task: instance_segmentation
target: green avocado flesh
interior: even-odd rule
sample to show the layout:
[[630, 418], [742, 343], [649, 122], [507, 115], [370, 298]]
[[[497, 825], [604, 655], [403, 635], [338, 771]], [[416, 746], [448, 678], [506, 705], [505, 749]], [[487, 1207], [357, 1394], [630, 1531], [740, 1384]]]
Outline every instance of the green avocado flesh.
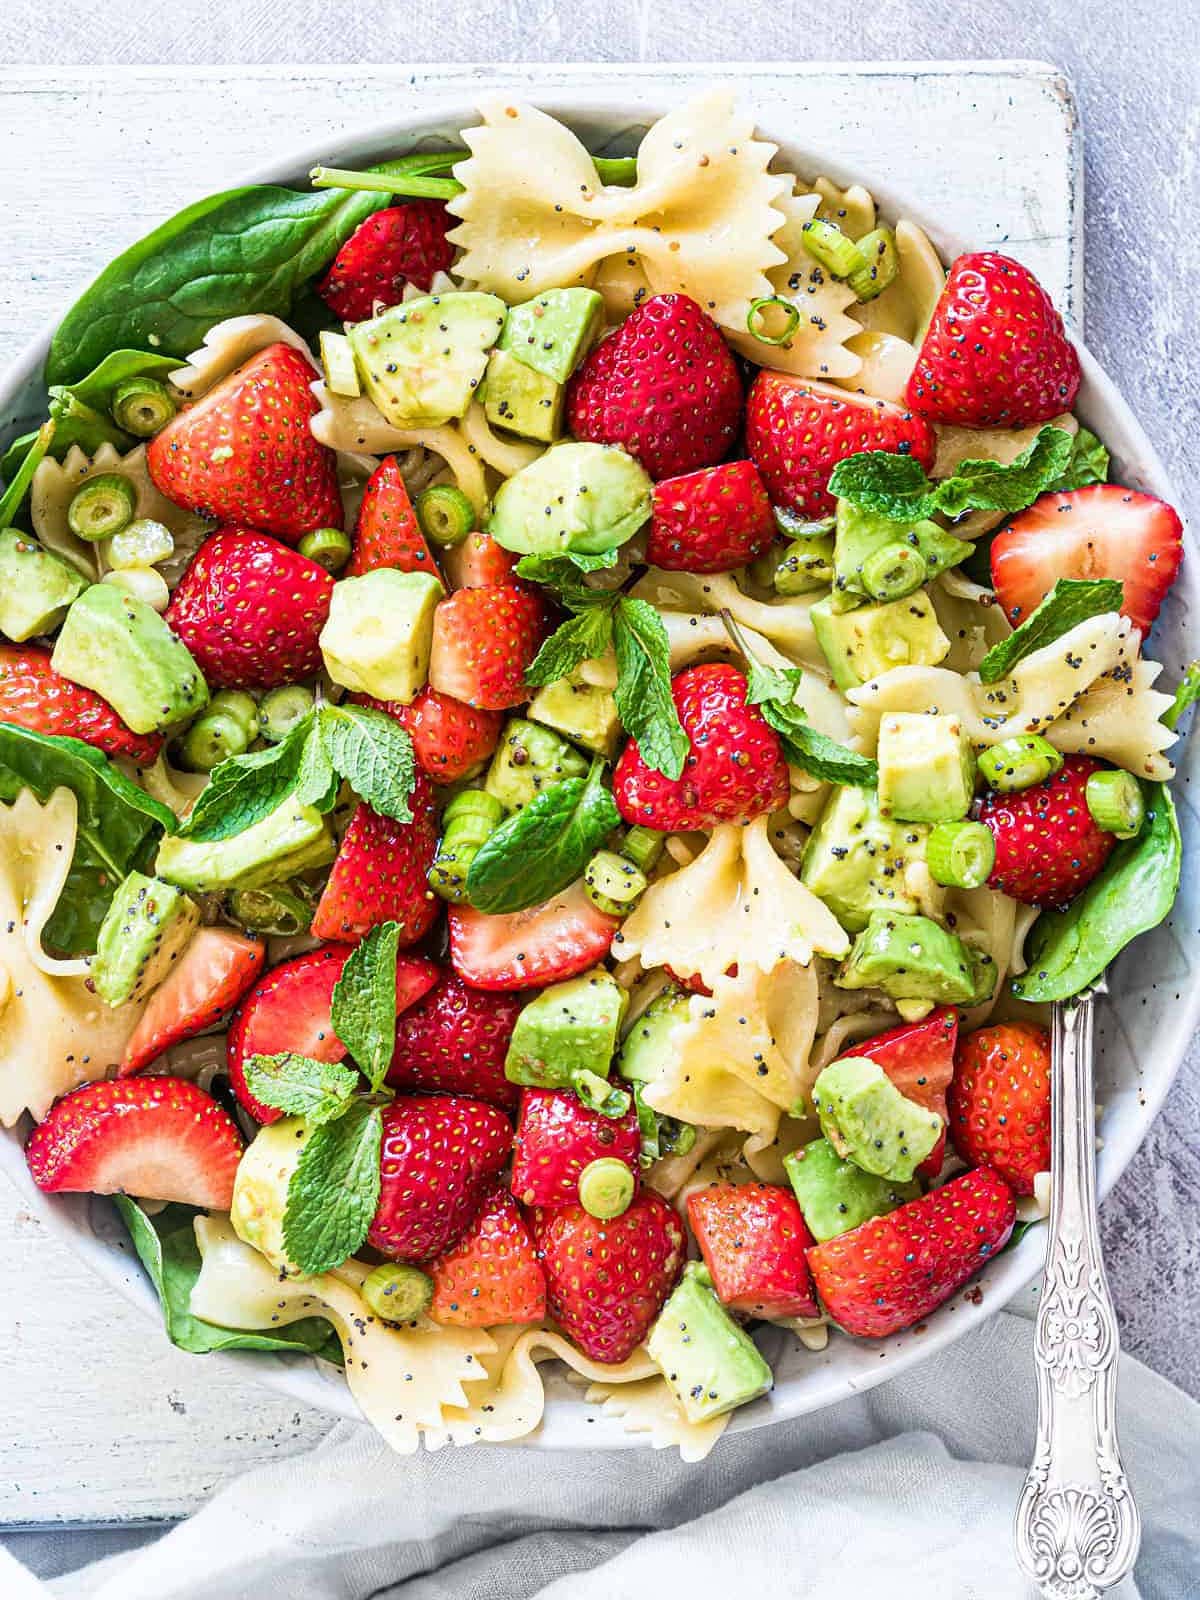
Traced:
[[328, 864], [337, 852], [329, 821], [314, 808], [290, 797], [266, 817], [241, 833], [221, 841], [208, 842], [176, 837], [162, 840], [154, 867], [157, 875], [178, 886], [199, 893], [238, 888], [258, 888]]
[[613, 551], [633, 536], [650, 517], [652, 482], [639, 464], [620, 448], [595, 443], [568, 441], [552, 446], [543, 455], [505, 481], [496, 494], [488, 530], [498, 543], [514, 553], [556, 555], [567, 552], [594, 555]]
[[876, 1063], [864, 1057], [846, 1057], [830, 1064], [817, 1076], [811, 1095], [826, 1139], [840, 1157], [881, 1178], [900, 1183], [911, 1182], [917, 1168], [934, 1149], [944, 1129], [941, 1117], [906, 1099]]
[[319, 642], [327, 671], [335, 683], [378, 699], [410, 704], [426, 683], [431, 655], [435, 610], [445, 591], [436, 575], [424, 572], [401, 572], [392, 568], [379, 568], [358, 576], [344, 579], [334, 585], [328, 618], [321, 631]]
[[87, 580], [67, 561], [43, 547], [30, 535], [8, 528], [0, 532], [0, 634], [15, 642], [21, 642], [56, 629], [64, 619], [68, 608], [88, 586]]
[[882, 817], [876, 791], [848, 786], [835, 787], [808, 840], [801, 863], [800, 880], [827, 905], [849, 933], [865, 928], [870, 914], [877, 909], [908, 913], [917, 912], [917, 901], [906, 887], [905, 870], [910, 863], [923, 861], [928, 829], [920, 824], [893, 821]]
[[105, 583], [88, 587], [69, 608], [50, 659], [54, 670], [73, 682], [93, 690], [108, 702], [131, 730], [139, 734], [159, 731], [196, 714], [208, 701], [208, 688], [192, 655], [159, 615], [148, 605]]
[[581, 1072], [590, 1072], [607, 1079], [626, 998], [613, 976], [601, 968], [553, 986], [528, 1003], [517, 1017], [505, 1061], [505, 1073], [510, 1081], [524, 1085], [554, 1088], [569, 1088]]
[[499, 343], [499, 349], [559, 385], [565, 385], [599, 332], [603, 302], [599, 292], [584, 288], [551, 289], [510, 309]]
[[951, 714], [929, 713], [890, 713], [881, 718], [877, 756], [879, 768], [878, 787], [879, 810], [882, 816], [929, 824], [965, 818], [974, 796], [975, 766], [974, 752], [959, 717]]
[[167, 977], [200, 923], [200, 911], [193, 901], [176, 886], [134, 871], [120, 884], [101, 926], [89, 975], [99, 997], [110, 1007], [145, 997]]
[[662, 1372], [689, 1422], [702, 1423], [747, 1403], [769, 1391], [774, 1380], [771, 1369], [746, 1332], [732, 1319], [709, 1286], [704, 1268], [689, 1266], [664, 1306], [647, 1339], [645, 1348]]
[[921, 1187], [918, 1181], [899, 1183], [865, 1171], [853, 1161], [842, 1158], [827, 1139], [822, 1138], [786, 1155], [784, 1165], [808, 1229], [816, 1241], [821, 1242], [851, 1230], [873, 1217], [886, 1214], [905, 1202], [920, 1197]]
[[973, 1005], [988, 998], [995, 986], [996, 972], [990, 957], [968, 947], [958, 937], [924, 916], [874, 911], [833, 981], [845, 989], [878, 988], [894, 999], [930, 1000], [941, 1004]]
[[386, 419], [399, 428], [436, 427], [464, 415], [485, 371], [487, 353], [499, 337], [506, 317], [503, 302], [488, 293], [456, 292], [417, 298], [387, 309], [375, 318], [351, 326], [347, 332], [363, 389]]
[[570, 778], [586, 776], [589, 766], [587, 759], [561, 736], [550, 729], [521, 717], [513, 717], [506, 725], [485, 779], [485, 789], [510, 812], [520, 811], [542, 792]]
[[818, 642], [837, 686], [845, 693], [900, 665], [937, 665], [948, 654], [951, 643], [939, 625], [930, 600], [922, 590], [893, 601], [840, 609], [838, 595], [828, 596], [812, 606], [809, 613]]
[[576, 744], [611, 759], [622, 731], [614, 694], [605, 687], [587, 682], [577, 670], [539, 690], [527, 708], [530, 720], [555, 730]]

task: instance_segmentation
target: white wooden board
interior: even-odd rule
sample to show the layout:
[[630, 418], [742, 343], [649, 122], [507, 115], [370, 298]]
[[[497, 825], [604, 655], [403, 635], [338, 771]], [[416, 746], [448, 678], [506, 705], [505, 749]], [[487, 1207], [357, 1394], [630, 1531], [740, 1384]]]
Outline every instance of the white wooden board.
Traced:
[[[893, 66], [629, 67], [624, 66], [221, 68], [0, 71], [0, 200], [5, 218], [5, 272], [0, 275], [0, 364], [6, 363], [116, 251], [185, 203], [237, 180], [298, 141], [308, 145], [326, 133], [331, 156], [349, 131], [446, 101], [469, 101], [483, 85], [511, 86], [550, 106], [557, 87], [586, 85], [614, 99], [656, 103], [714, 81], [737, 81], [745, 101], [774, 129], [794, 129], [798, 147], [819, 145], [839, 177], [885, 169], [951, 235], [977, 245], [1014, 244], [1060, 304], [1077, 311], [1082, 168], [1074, 109], [1067, 85], [1051, 68], [1019, 63], [922, 64]], [[0, 1359], [0, 1526], [148, 1521], [185, 1515], [225, 1479], [275, 1455], [303, 1450], [321, 1439], [331, 1419], [239, 1378], [233, 1361], [186, 1357], [43, 1230], [0, 1178], [0, 1280], [5, 1287]]]

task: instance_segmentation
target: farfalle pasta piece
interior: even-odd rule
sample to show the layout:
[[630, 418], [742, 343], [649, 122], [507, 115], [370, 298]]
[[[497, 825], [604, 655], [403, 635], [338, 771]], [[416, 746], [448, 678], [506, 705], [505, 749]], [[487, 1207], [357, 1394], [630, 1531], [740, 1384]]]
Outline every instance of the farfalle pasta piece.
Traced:
[[813, 181], [812, 188], [820, 202], [814, 214], [821, 219], [831, 223], [852, 239], [857, 241], [875, 228], [877, 217], [875, 202], [869, 191], [856, 183], [842, 190], [830, 179], [822, 176]]
[[960, 570], [952, 568], [938, 575], [927, 590], [939, 625], [950, 643], [950, 649], [942, 665], [945, 670], [964, 673], [976, 670], [991, 647], [1010, 635], [1012, 629], [992, 591], [972, 582]]
[[915, 348], [921, 343], [945, 283], [945, 271], [938, 255], [927, 235], [913, 222], [901, 218], [894, 230], [898, 260], [897, 275], [885, 290], [873, 299], [855, 305], [850, 314], [859, 326], [903, 340]]
[[496, 1344], [484, 1330], [438, 1325], [424, 1318], [402, 1326], [387, 1324], [371, 1314], [358, 1289], [370, 1268], [353, 1261], [336, 1271], [301, 1280], [282, 1278], [260, 1253], [240, 1241], [225, 1217], [196, 1217], [195, 1231], [203, 1265], [189, 1298], [192, 1314], [222, 1326], [247, 1329], [277, 1326], [315, 1315], [330, 1321], [342, 1342], [347, 1384], [363, 1414], [392, 1448], [403, 1455], [416, 1451], [426, 1430], [441, 1436], [447, 1408], [466, 1409], [469, 1401], [463, 1384], [486, 1375], [483, 1363]]
[[191, 402], [205, 395], [223, 379], [270, 345], [282, 342], [299, 351], [317, 371], [317, 365], [309, 344], [282, 319], [266, 314], [250, 314], [225, 319], [212, 327], [205, 336], [201, 348], [189, 355], [187, 363], [170, 375], [170, 383], [186, 401]]
[[464, 191], [447, 203], [460, 222], [449, 238], [463, 251], [456, 268], [464, 279], [514, 304], [549, 288], [590, 282], [600, 261], [615, 256], [638, 261], [653, 292], [686, 292], [723, 325], [743, 328], [750, 301], [773, 292], [766, 273], [785, 259], [772, 237], [786, 221], [778, 203], [793, 188], [792, 178], [767, 171], [776, 147], [755, 138], [751, 118], [735, 109], [732, 93], [719, 88], [697, 96], [652, 125], [638, 151], [638, 182], [627, 188], [602, 186], [590, 155], [571, 131], [538, 109], [506, 99], [490, 99], [481, 108], [482, 123], [462, 133], [471, 155], [453, 170]]
[[859, 366], [853, 377], [833, 379], [838, 386], [853, 392], [899, 404], [906, 404], [906, 390], [918, 356], [917, 348], [906, 341], [887, 333], [864, 329], [846, 339], [845, 348], [858, 359]]
[[995, 966], [995, 984], [989, 998], [978, 1005], [963, 1009], [962, 1024], [965, 1029], [981, 1026], [988, 1018], [1004, 990], [1006, 979], [1012, 967], [1018, 916], [1026, 909], [1007, 896], [984, 885], [972, 890], [952, 890], [947, 894], [946, 909], [956, 933], [965, 943], [989, 956]]
[[652, 884], [613, 940], [613, 955], [620, 962], [637, 956], [645, 968], [666, 966], [685, 976], [698, 975], [709, 988], [733, 965], [769, 971], [785, 960], [807, 965], [816, 952], [840, 958], [849, 947], [848, 937], [826, 906], [792, 875], [771, 846], [766, 816], [746, 824], [717, 826], [697, 860]]
[[647, 1435], [654, 1449], [677, 1447], [683, 1462], [694, 1463], [706, 1458], [731, 1420], [728, 1412], [703, 1423], [691, 1423], [683, 1415], [665, 1379], [660, 1375], [622, 1384], [607, 1376], [587, 1386], [585, 1400], [599, 1407], [603, 1416], [618, 1418], [627, 1434]]
[[70, 790], [58, 788], [43, 807], [30, 790], [23, 790], [12, 804], [0, 806], [0, 1125], [13, 1126], [27, 1109], [40, 1121], [56, 1098], [79, 1085], [100, 1078], [119, 1063], [142, 1008], [140, 1002], [109, 1009], [87, 985], [84, 961], [57, 961], [42, 950], [42, 932], [63, 891], [76, 845], [76, 800]]
[[661, 611], [697, 612], [718, 618], [725, 609], [742, 626], [769, 640], [790, 664], [806, 665], [825, 673], [828, 664], [816, 640], [810, 613], [820, 593], [759, 602], [743, 592], [730, 574], [707, 575], [665, 571], [652, 567], [643, 575], [631, 593], [648, 601]]

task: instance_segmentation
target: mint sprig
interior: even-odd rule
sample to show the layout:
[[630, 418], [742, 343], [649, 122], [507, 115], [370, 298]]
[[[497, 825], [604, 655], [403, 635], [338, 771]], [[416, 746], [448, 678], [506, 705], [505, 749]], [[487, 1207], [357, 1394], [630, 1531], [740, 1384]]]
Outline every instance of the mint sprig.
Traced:
[[372, 708], [346, 704], [323, 707], [318, 716], [319, 732], [333, 768], [375, 812], [403, 823], [413, 818], [408, 802], [416, 778], [412, 743], [407, 733], [391, 716]]
[[288, 1256], [305, 1273], [318, 1274], [341, 1265], [362, 1246], [378, 1206], [381, 1182], [382, 1115], [378, 1107], [355, 1099], [340, 1117], [315, 1129], [305, 1146], [290, 1180], [283, 1217], [283, 1243]]
[[1027, 656], [1053, 642], [1081, 623], [1099, 615], [1119, 610], [1123, 596], [1123, 583], [1113, 579], [1085, 580], [1059, 579], [1051, 591], [1009, 637], [993, 646], [980, 664], [979, 675], [982, 683], [991, 684], [1008, 675]]
[[347, 959], [333, 991], [331, 1013], [334, 1031], [365, 1073], [374, 1091], [382, 1087], [394, 1053], [396, 1030], [396, 968], [400, 929], [397, 922], [386, 922], [371, 929]]
[[286, 1114], [303, 1116], [313, 1128], [337, 1119], [347, 1111], [358, 1086], [359, 1076], [355, 1068], [339, 1062], [320, 1062], [292, 1051], [271, 1055], [253, 1055], [245, 1063], [244, 1072], [247, 1089], [255, 1099]]
[[1064, 492], [1107, 481], [1110, 465], [1109, 452], [1097, 436], [1086, 428], [1080, 427], [1072, 438], [1071, 454], [1064, 471], [1059, 478], [1047, 486], [1048, 491]]

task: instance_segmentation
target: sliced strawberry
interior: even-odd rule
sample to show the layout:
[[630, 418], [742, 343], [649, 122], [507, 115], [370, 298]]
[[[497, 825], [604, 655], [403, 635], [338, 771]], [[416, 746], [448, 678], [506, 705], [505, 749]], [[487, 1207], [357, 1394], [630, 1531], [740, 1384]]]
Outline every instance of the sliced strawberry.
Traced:
[[692, 1193], [687, 1200], [688, 1218], [719, 1298], [731, 1310], [767, 1320], [817, 1316], [819, 1310], [804, 1252], [814, 1244], [793, 1193], [775, 1185], [715, 1183]]
[[413, 819], [405, 824], [380, 815], [363, 802], [355, 810], [311, 923], [315, 937], [357, 942], [377, 924], [390, 920], [399, 924], [402, 947], [420, 940], [436, 920], [440, 903], [428, 887], [427, 876], [435, 855], [438, 836], [436, 813], [428, 780], [419, 771], [409, 800]]
[[426, 686], [410, 704], [380, 701], [364, 695], [350, 696], [355, 702], [371, 706], [391, 716], [409, 732], [418, 764], [434, 782], [449, 783], [468, 775], [491, 756], [498, 743], [504, 720], [501, 712], [477, 709]]
[[428, 1268], [435, 1285], [429, 1313], [433, 1320], [448, 1325], [488, 1327], [544, 1321], [546, 1310], [546, 1280], [529, 1229], [518, 1206], [502, 1181], [498, 1180], [473, 1223], [457, 1244]]
[[1015, 428], [1046, 422], [1071, 409], [1082, 377], [1078, 355], [1065, 333], [1062, 318], [1036, 278], [1021, 263], [995, 252], [978, 252], [957, 257], [952, 266], [926, 332], [905, 394], [911, 409], [937, 422], [971, 428]]
[[607, 1222], [592, 1217], [580, 1204], [535, 1211], [532, 1226], [547, 1276], [549, 1309], [575, 1344], [592, 1360], [614, 1365], [627, 1359], [644, 1339], [681, 1272], [686, 1253], [684, 1227], [674, 1210], [654, 1191], [643, 1189], [624, 1213]]
[[509, 1161], [513, 1129], [504, 1114], [494, 1107], [460, 1095], [432, 1097], [412, 1096], [399, 1098], [382, 1108], [381, 1192], [377, 1211], [368, 1234], [369, 1243], [392, 1260], [420, 1263], [441, 1255], [459, 1241], [475, 1219], [492, 1188], [492, 1181]]
[[368, 480], [357, 517], [351, 558], [342, 576], [356, 576], [377, 568], [394, 568], [403, 572], [424, 571], [436, 575], [438, 569], [418, 522], [396, 456], [384, 457]]
[[746, 413], [746, 444], [751, 458], [760, 469], [772, 501], [813, 518], [832, 514], [836, 504], [826, 485], [835, 466], [847, 456], [870, 450], [910, 455], [928, 470], [933, 464], [937, 444], [932, 429], [924, 419], [888, 401], [852, 393], [832, 385], [771, 371], [762, 371], [751, 386]]
[[190, 650], [210, 687], [270, 689], [316, 675], [323, 665], [318, 635], [327, 619], [334, 583], [327, 570], [272, 537], [243, 528], [225, 527], [205, 540], [192, 558], [172, 596], [165, 620]]
[[1014, 1022], [989, 1025], [964, 1036], [957, 1050], [954, 1076], [949, 1095], [952, 1140], [959, 1154], [970, 1164], [991, 1167], [1020, 1195], [1033, 1195], [1036, 1174], [1049, 1170], [1051, 1154], [1051, 1115], [1050, 1040], [1048, 1030], [1030, 1023]]
[[228, 1211], [231, 1203], [234, 1179], [244, 1143], [229, 1113], [191, 1081], [160, 1076], [90, 1083], [57, 1101], [25, 1146], [33, 1182], [47, 1192], [125, 1193], [144, 1198]]
[[[243, 1000], [232, 1021], [226, 1041], [227, 1066], [232, 1087], [240, 1103], [261, 1123], [275, 1122], [283, 1113], [258, 1101], [247, 1089], [244, 1065], [250, 1056], [290, 1052], [328, 1063], [342, 1060], [347, 1049], [334, 1031], [331, 1012], [333, 991], [353, 946], [345, 944], [329, 944], [286, 961], [265, 973]], [[438, 972], [434, 964], [421, 958], [399, 957], [397, 964], [396, 1008], [398, 1017], [419, 1001], [436, 983]]]
[[1121, 610], [1144, 634], [1150, 630], [1183, 559], [1182, 522], [1173, 508], [1157, 497], [1108, 484], [1098, 484], [1071, 491], [1044, 494], [996, 535], [991, 546], [992, 584], [1008, 618], [1015, 627], [1032, 612], [1060, 578], [1083, 579], [1114, 578], [1125, 585]]
[[[948, 1117], [946, 1094], [954, 1071], [954, 1057], [958, 1031], [958, 1014], [953, 1008], [942, 1007], [920, 1022], [907, 1023], [862, 1041], [846, 1052], [843, 1056], [865, 1057], [876, 1062], [902, 1094], [923, 1108], [937, 1113], [946, 1124]], [[937, 1177], [943, 1163], [946, 1135], [944, 1130], [934, 1149], [917, 1170], [922, 1176]]]
[[92, 690], [75, 684], [52, 669], [50, 651], [33, 645], [0, 645], [0, 720], [36, 733], [77, 738], [110, 756], [125, 757], [143, 766], [152, 764], [162, 747], [162, 738], [159, 734], [139, 735], [132, 732], [108, 703]]
[[541, 597], [523, 585], [509, 584], [459, 590], [436, 607], [428, 680], [432, 689], [481, 709], [504, 710], [530, 698], [524, 677], [546, 634], [548, 613]]
[[377, 306], [385, 308], [400, 303], [407, 283], [428, 293], [436, 273], [447, 270], [454, 259], [454, 248], [445, 235], [457, 222], [439, 200], [415, 199], [377, 211], [363, 222], [340, 248], [324, 278], [316, 286], [316, 291], [338, 318], [349, 323], [371, 318]]
[[504, 1066], [509, 1042], [524, 998], [470, 987], [454, 971], [442, 971], [434, 987], [398, 1019], [395, 1050], [387, 1081], [398, 1089], [463, 1094], [497, 1105], [508, 1112], [517, 1109], [520, 1089], [505, 1076]]
[[265, 943], [220, 927], [204, 927], [197, 930], [165, 980], [153, 992], [126, 1045], [120, 1072], [122, 1077], [139, 1072], [175, 1044], [214, 1028], [224, 1014], [233, 1008], [262, 970], [265, 956]]
[[263, 349], [194, 404], [182, 410], [148, 443], [146, 461], [152, 480], [165, 497], [202, 515], [258, 529], [295, 544], [304, 533], [326, 526], [341, 526], [343, 514], [334, 453], [314, 439], [310, 424], [319, 407], [309, 387], [317, 375], [305, 357], [290, 345], [278, 342]]
[[1089, 757], [1071, 755], [1056, 775], [1027, 789], [1013, 793], [989, 792], [980, 803], [979, 818], [993, 835], [997, 852], [987, 886], [1027, 904], [1051, 907], [1064, 907], [1102, 870], [1117, 842], [1115, 835], [1099, 828], [1086, 805], [1086, 784], [1092, 773], [1102, 769], [1102, 764]]
[[690, 747], [680, 779], [668, 779], [644, 761], [636, 740], [629, 740], [614, 772], [613, 795], [624, 820], [666, 832], [709, 829], [723, 822], [745, 821], [784, 805], [789, 791], [789, 774], [779, 740], [757, 707], [746, 704], [746, 678], [729, 664], [711, 663], [685, 669], [672, 680], [672, 696]]
[[848, 1333], [865, 1338], [885, 1338], [927, 1317], [1006, 1243], [1015, 1220], [1015, 1203], [1011, 1189], [998, 1174], [982, 1167], [954, 1179], [934, 1191], [810, 1249], [807, 1257], [821, 1300], [833, 1320]]
[[738, 368], [715, 323], [685, 294], [662, 294], [647, 299], [611, 334], [596, 346], [571, 380], [567, 400], [570, 433], [577, 439], [618, 445], [637, 458], [653, 479], [670, 478], [718, 463], [729, 451], [740, 424], [743, 394]]
[[527, 1088], [522, 1091], [510, 1186], [514, 1195], [525, 1205], [545, 1207], [575, 1203], [579, 1200], [578, 1181], [583, 1169], [597, 1159], [612, 1157], [625, 1163], [637, 1182], [640, 1169], [640, 1133], [636, 1108], [631, 1106], [622, 1118], [608, 1118], [585, 1107], [572, 1092]]
[[657, 483], [654, 489], [652, 518], [647, 548], [647, 561], [661, 569], [703, 573], [728, 572], [750, 563], [770, 545], [775, 537], [775, 525], [768, 496], [758, 469], [751, 461], [735, 461]]
[[601, 913], [590, 903], [580, 880], [545, 903], [508, 915], [486, 915], [465, 904], [449, 906], [451, 959], [455, 969], [467, 983], [484, 990], [517, 990], [550, 984], [584, 972], [606, 956], [621, 920]]
[[515, 570], [520, 557], [501, 546], [486, 532], [473, 532], [460, 542], [445, 551], [442, 558], [444, 574], [451, 589], [480, 588], [511, 584], [514, 580]]

